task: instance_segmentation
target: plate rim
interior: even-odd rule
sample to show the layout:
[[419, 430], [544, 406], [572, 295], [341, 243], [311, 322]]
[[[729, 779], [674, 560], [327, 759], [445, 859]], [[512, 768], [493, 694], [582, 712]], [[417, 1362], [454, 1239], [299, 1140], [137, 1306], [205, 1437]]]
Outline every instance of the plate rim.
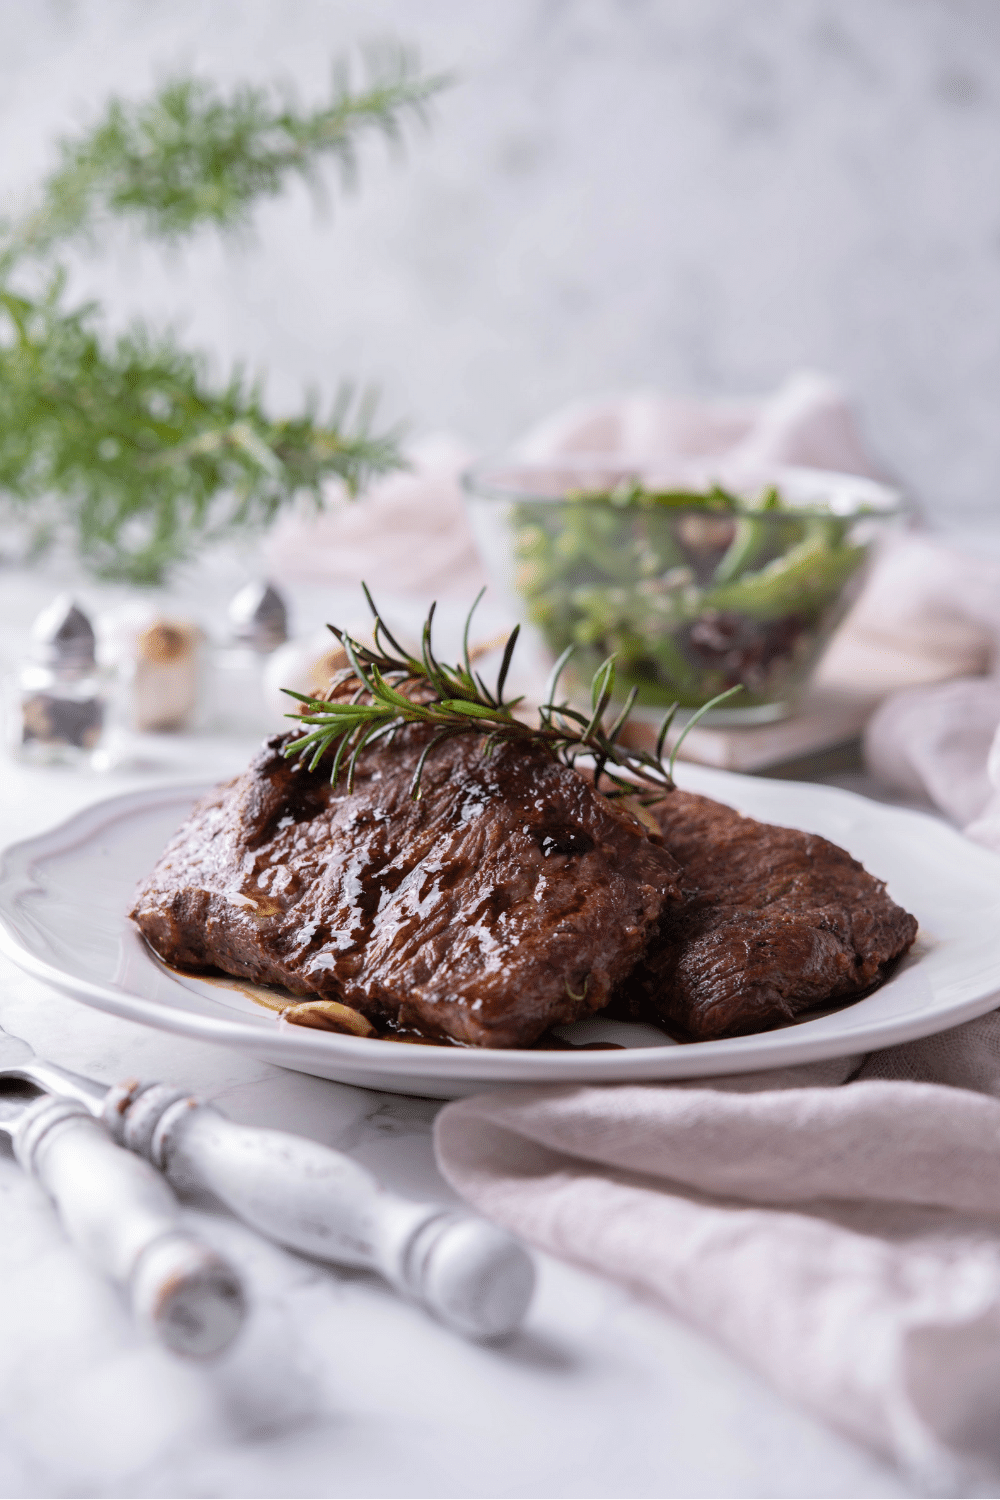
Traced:
[[[92, 1008], [163, 1031], [223, 1046], [305, 1072], [320, 1061], [345, 1073], [382, 1075], [497, 1087], [560, 1083], [622, 1083], [733, 1075], [866, 1053], [942, 1032], [976, 1018], [1000, 1005], [1000, 941], [998, 937], [996, 987], [949, 1008], [947, 1016], [921, 1014], [865, 1020], [827, 1036], [809, 1036], [806, 1023], [738, 1037], [682, 1046], [631, 1047], [620, 1052], [540, 1052], [528, 1049], [483, 1049], [424, 1046], [403, 1047], [375, 1038], [355, 1038], [334, 1033], [269, 1029], [223, 1014], [214, 1016], [173, 1007], [117, 987], [79, 977], [39, 956], [21, 941], [8, 916], [9, 897], [39, 886], [30, 879], [32, 861], [75, 848], [105, 827], [167, 803], [190, 803], [219, 783], [213, 780], [184, 778], [117, 793], [90, 803], [50, 827], [0, 848], [0, 951], [33, 977]], [[1000, 855], [967, 839], [948, 824], [922, 811], [878, 802], [838, 786], [767, 778], [768, 786], [801, 796], [805, 789], [834, 803], [934, 830], [935, 836], [960, 840], [960, 853], [996, 879], [1000, 910]], [[689, 764], [677, 768], [680, 789], [702, 790], [684, 783], [705, 783], [703, 795], [764, 780], [735, 772]]]

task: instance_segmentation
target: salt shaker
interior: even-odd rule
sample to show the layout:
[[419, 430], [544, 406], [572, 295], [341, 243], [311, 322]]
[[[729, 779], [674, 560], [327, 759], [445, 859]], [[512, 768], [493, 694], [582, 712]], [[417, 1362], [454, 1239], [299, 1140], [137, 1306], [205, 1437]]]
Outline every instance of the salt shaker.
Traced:
[[12, 721], [12, 749], [19, 759], [38, 764], [88, 763], [100, 744], [105, 725], [107, 704], [106, 692], [95, 661], [95, 634], [88, 618], [69, 595], [61, 595], [34, 621], [31, 654], [19, 671], [15, 688]]
[[230, 641], [215, 653], [211, 692], [211, 717], [214, 727], [229, 733], [260, 733], [283, 726], [271, 722], [264, 699], [263, 679], [266, 659], [288, 640], [288, 618], [286, 605], [278, 590], [266, 580], [248, 584], [231, 601], [228, 612], [231, 631]]

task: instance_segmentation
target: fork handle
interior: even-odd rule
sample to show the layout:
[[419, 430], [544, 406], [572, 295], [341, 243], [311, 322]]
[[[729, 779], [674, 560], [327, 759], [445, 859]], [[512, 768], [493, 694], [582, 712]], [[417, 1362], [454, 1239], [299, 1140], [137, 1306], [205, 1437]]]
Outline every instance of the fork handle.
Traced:
[[69, 1237], [96, 1268], [127, 1288], [134, 1314], [171, 1350], [186, 1357], [206, 1357], [218, 1352], [233, 1340], [244, 1318], [245, 1302], [239, 1279], [225, 1260], [182, 1227], [177, 1201], [164, 1179], [148, 1163], [118, 1147], [81, 1102], [43, 1095], [25, 1110], [14, 1134], [14, 1152], [21, 1166], [39, 1181], [54, 1203]]
[[469, 1337], [492, 1337], [513, 1332], [524, 1320], [534, 1283], [533, 1263], [524, 1248], [504, 1231], [482, 1219], [432, 1203], [415, 1203], [384, 1189], [372, 1175], [346, 1155], [310, 1140], [284, 1132], [239, 1126], [211, 1106], [165, 1085], [129, 1082], [108, 1091], [103, 1114], [114, 1139], [149, 1160], [178, 1189], [208, 1188], [244, 1221], [280, 1244], [331, 1262], [377, 1270], [400, 1291], [420, 1301], [450, 1326]]

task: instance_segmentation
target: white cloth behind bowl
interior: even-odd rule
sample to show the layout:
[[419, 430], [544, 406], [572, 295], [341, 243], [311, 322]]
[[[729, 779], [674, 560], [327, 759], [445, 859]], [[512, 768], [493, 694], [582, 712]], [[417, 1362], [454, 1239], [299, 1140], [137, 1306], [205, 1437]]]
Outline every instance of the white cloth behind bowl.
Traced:
[[905, 689], [888, 696], [870, 719], [865, 738], [866, 756], [870, 771], [895, 791], [926, 796], [976, 840], [1000, 850], [1000, 562], [964, 555], [920, 536], [903, 539], [884, 560], [850, 620], [848, 632], [830, 650], [854, 656], [858, 670], [876, 651], [897, 672], [895, 686]]
[[373, 586], [379, 599], [394, 595], [432, 599], [473, 599], [486, 580], [464, 513], [459, 476], [472, 460], [472, 452], [456, 438], [439, 433], [412, 445], [406, 454], [410, 467], [376, 483], [356, 502], [332, 493], [328, 509], [319, 514], [307, 507], [281, 517], [268, 538], [267, 563], [269, 575], [280, 584], [306, 583], [353, 587], [363, 580]]
[[535, 461], [576, 453], [611, 452], [631, 461], [654, 459], [673, 463], [678, 481], [716, 479], [736, 485], [765, 483], [777, 467], [796, 466], [838, 471], [881, 480], [889, 476], [866, 448], [850, 405], [838, 384], [816, 372], [802, 371], [792, 375], [772, 396], [760, 401], [699, 402], [643, 392], [575, 403], [536, 426], [516, 445], [519, 455]]

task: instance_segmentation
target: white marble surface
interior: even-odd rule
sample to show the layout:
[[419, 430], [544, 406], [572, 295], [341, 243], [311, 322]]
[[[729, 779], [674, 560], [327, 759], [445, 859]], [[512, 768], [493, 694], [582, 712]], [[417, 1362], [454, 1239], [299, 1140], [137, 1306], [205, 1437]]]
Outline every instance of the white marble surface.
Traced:
[[[237, 1260], [251, 1287], [254, 1314], [241, 1341], [218, 1364], [187, 1366], [148, 1342], [130, 1324], [119, 1295], [78, 1260], [44, 1197], [0, 1145], [0, 1496], [871, 1496], [911, 1494], [902, 1478], [779, 1398], [707, 1340], [613, 1285], [542, 1257], [539, 1292], [524, 1332], [504, 1346], [475, 1346], [445, 1331], [369, 1276], [325, 1267], [276, 1248], [204, 1204], [189, 1209], [201, 1229]], [[435, 1170], [430, 1135], [435, 1102], [369, 1092], [298, 1075], [113, 1019], [50, 993], [3, 962], [0, 1022], [63, 1065], [107, 1081], [135, 1073], [197, 1090], [239, 1121], [285, 1128], [344, 1149], [405, 1195], [443, 1199], [451, 1196]], [[93, 799], [141, 783], [140, 776], [89, 779], [1, 763], [0, 842], [30, 835]], [[227, 752], [216, 744], [211, 768], [222, 774]], [[245, 747], [231, 746], [231, 761], [244, 759]]]
[[310, 99], [326, 90], [329, 55], [362, 38], [398, 36], [420, 47], [428, 67], [455, 70], [457, 85], [439, 103], [430, 133], [414, 132], [401, 163], [376, 145], [363, 154], [362, 190], [319, 218], [302, 190], [263, 208], [255, 246], [221, 245], [209, 234], [174, 256], [139, 251], [122, 238], [106, 258], [80, 261], [72, 286], [105, 299], [118, 325], [135, 312], [178, 325], [222, 367], [238, 356], [271, 372], [270, 392], [285, 405], [313, 381], [330, 395], [343, 375], [382, 387], [385, 418], [406, 417], [416, 430], [447, 428], [479, 445], [495, 446], [565, 401], [591, 392], [645, 385], [701, 395], [764, 393], [798, 365], [828, 369], [856, 395], [871, 445], [937, 517], [984, 522], [997, 515], [1000, 267], [996, 183], [1000, 174], [1000, 8], [991, 0], [483, 0], [37, 0], [0, 0], [0, 213], [51, 163], [53, 137], [93, 118], [111, 90], [134, 95], [177, 67], [194, 66], [222, 82], [283, 76]]

